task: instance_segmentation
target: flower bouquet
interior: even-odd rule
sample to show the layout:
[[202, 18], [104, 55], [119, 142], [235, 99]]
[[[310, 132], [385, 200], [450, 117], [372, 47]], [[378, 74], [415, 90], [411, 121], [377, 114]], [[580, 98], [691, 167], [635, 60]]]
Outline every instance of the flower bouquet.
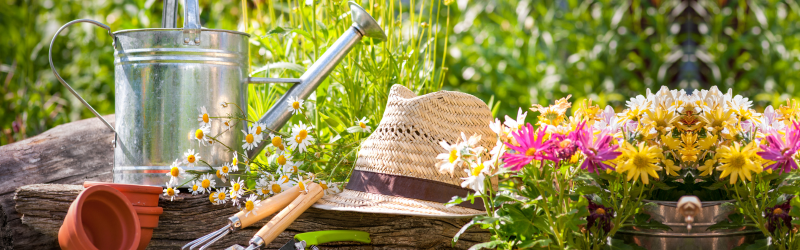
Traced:
[[800, 243], [795, 239], [798, 233], [792, 218], [800, 217], [800, 204], [796, 156], [800, 143], [800, 125], [797, 121], [800, 104], [792, 100], [777, 110], [770, 106], [761, 113], [754, 110], [748, 98], [719, 91], [716, 87], [706, 90], [682, 91], [663, 87], [657, 92], [637, 96], [626, 102], [626, 108], [619, 113], [609, 106], [602, 110], [589, 100], [574, 108], [571, 117], [566, 111], [572, 107], [568, 96], [547, 107], [535, 105], [530, 109], [539, 114], [535, 125], [524, 123], [527, 113], [520, 110], [516, 119], [506, 116], [504, 123], [497, 119], [490, 125], [497, 135], [497, 145], [491, 150], [474, 147], [467, 138], [452, 145], [443, 143], [449, 153], [442, 156], [441, 171], [466, 171], [471, 176], [464, 179], [463, 186], [472, 188], [476, 192], [466, 197], [454, 197], [450, 205], [466, 202], [483, 202], [488, 214], [475, 217], [464, 229], [475, 224], [491, 231], [492, 239], [476, 248], [518, 248], [605, 249], [608, 244], [624, 244], [619, 240], [607, 240], [623, 228], [632, 226], [638, 229], [671, 230], [667, 226], [650, 217], [644, 209], [656, 205], [646, 200], [676, 200], [683, 195], [696, 195], [702, 200], [731, 200], [724, 205], [734, 208], [734, 212], [708, 230], [755, 228], [771, 239], [772, 248], [781, 249], [800, 249]]

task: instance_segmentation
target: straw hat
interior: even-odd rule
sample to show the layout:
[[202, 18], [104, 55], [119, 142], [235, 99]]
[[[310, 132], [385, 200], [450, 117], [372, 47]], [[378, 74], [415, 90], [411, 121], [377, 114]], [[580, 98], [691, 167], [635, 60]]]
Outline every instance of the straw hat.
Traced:
[[383, 119], [372, 134], [363, 143], [349, 182], [341, 193], [324, 197], [312, 206], [320, 209], [346, 211], [437, 217], [467, 217], [485, 213], [482, 201], [476, 198], [474, 205], [466, 202], [457, 206], [447, 207], [443, 205], [456, 195], [464, 197], [473, 190], [460, 187], [463, 177], [468, 177], [467, 173], [461, 169], [456, 169], [454, 177], [447, 173], [440, 173], [436, 166], [438, 154], [447, 152], [438, 143], [443, 140], [452, 144], [460, 140], [462, 131], [467, 137], [476, 134], [482, 136], [479, 145], [489, 149], [494, 145], [496, 136], [489, 126], [492, 117], [488, 106], [481, 100], [469, 94], [449, 91], [441, 91], [417, 97], [412, 91], [400, 85], [394, 85], [391, 89]]

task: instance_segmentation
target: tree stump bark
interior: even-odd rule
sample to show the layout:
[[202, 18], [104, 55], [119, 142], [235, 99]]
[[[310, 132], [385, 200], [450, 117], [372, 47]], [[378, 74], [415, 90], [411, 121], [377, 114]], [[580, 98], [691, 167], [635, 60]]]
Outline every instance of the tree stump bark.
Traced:
[[[11, 144], [0, 147], [0, 249], [49, 249], [58, 247], [55, 238], [43, 234], [21, 223], [20, 214], [16, 212], [13, 199], [14, 191], [21, 186], [39, 183], [81, 184], [85, 181], [101, 181], [110, 182], [112, 177], [113, 159], [113, 144], [114, 134], [98, 118], [91, 118], [57, 126], [39, 135]], [[108, 115], [103, 117], [114, 125], [115, 115]]]
[[[364, 244], [353, 242], [338, 242], [325, 244], [322, 249], [341, 248], [366, 249], [442, 249], [451, 247], [451, 239], [469, 219], [453, 219], [332, 211], [310, 208], [293, 223], [274, 241], [268, 245], [267, 249], [278, 249], [297, 233], [324, 230], [359, 230], [369, 232], [372, 240], [372, 244]], [[164, 209], [148, 249], [178, 249], [188, 242], [227, 225], [228, 217], [239, 211], [230, 205], [211, 205], [205, 194], [195, 196], [182, 192], [173, 202], [162, 196], [158, 205]], [[21, 187], [15, 194], [16, 210], [23, 215], [22, 223], [50, 237], [55, 238], [72, 201], [83, 189], [82, 185], [36, 184]], [[249, 240], [273, 216], [270, 216], [249, 227], [228, 235], [211, 247], [213, 249], [223, 249], [235, 244], [246, 246]], [[473, 228], [462, 234], [454, 248], [464, 249], [478, 243], [488, 241], [490, 236], [487, 231]]]

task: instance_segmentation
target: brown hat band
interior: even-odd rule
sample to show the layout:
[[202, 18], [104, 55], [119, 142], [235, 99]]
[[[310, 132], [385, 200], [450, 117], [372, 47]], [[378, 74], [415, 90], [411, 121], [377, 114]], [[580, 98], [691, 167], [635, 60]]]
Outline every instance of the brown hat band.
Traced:
[[[472, 190], [449, 184], [419, 178], [364, 171], [353, 170], [352, 174], [346, 188], [351, 190], [369, 193], [415, 199], [443, 203], [448, 203], [453, 196], [466, 197]], [[485, 211], [482, 199], [477, 197], [472, 205], [468, 200], [458, 205], [462, 207]]]

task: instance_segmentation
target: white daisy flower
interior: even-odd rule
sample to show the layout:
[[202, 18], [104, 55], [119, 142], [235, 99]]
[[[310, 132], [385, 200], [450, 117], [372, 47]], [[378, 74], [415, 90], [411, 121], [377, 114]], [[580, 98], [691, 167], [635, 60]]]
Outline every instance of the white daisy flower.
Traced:
[[490, 167], [486, 165], [491, 163], [491, 161], [482, 162], [479, 157], [477, 164], [472, 164], [471, 169], [465, 169], [468, 175], [468, 177], [460, 179], [464, 180], [461, 185], [464, 189], [468, 187], [472, 189], [479, 194], [483, 194], [485, 191], [485, 175]]
[[306, 125], [301, 122], [298, 123], [300, 124], [296, 124], [292, 129], [292, 138], [294, 139], [289, 141], [289, 145], [291, 148], [299, 150], [301, 153], [307, 151], [307, 146], [314, 142], [314, 138], [309, 135], [309, 133], [314, 127], [310, 125]]
[[196, 180], [191, 182], [192, 185], [190, 189], [190, 190], [192, 193], [192, 195], [197, 195], [198, 193], [202, 193], [201, 188], [201, 183], [198, 181]]
[[226, 204], [230, 199], [230, 197], [228, 197], [228, 190], [224, 187], [216, 191], [215, 204], [218, 205]]
[[229, 120], [226, 120], [222, 122], [222, 131], [226, 131], [232, 129], [233, 127], [233, 121]]
[[204, 106], [201, 107], [197, 109], [200, 113], [197, 120], [198, 120], [199, 124], [200, 127], [209, 126], [210, 128], [211, 122], [213, 120], [211, 120], [206, 108]]
[[244, 130], [240, 130], [245, 134], [245, 139], [241, 142], [245, 142], [244, 143], [242, 147], [246, 150], [249, 150], [253, 148], [257, 147], [257, 143], [253, 128], [251, 127], [249, 132]]
[[506, 115], [504, 124], [508, 127], [513, 131], [515, 131], [521, 129], [525, 124], [525, 120], [527, 115], [527, 111], [523, 112], [521, 108], [519, 108], [518, 113], [516, 120]]
[[232, 179], [231, 184], [231, 197], [235, 199], [237, 198], [241, 198], [244, 193], [244, 181], [240, 179], [242, 178], [237, 178], [236, 180]]
[[231, 163], [226, 163], [218, 169], [220, 170], [220, 175], [228, 177], [230, 172], [231, 174], [232, 168], [230, 164]]
[[280, 154], [281, 153], [285, 150], [285, 146], [283, 141], [283, 137], [282, 139], [281, 136], [270, 133], [271, 142], [271, 146], [275, 147], [276, 148], [278, 153]]
[[227, 108], [228, 107], [228, 103], [223, 101], [223, 102], [220, 103], [221, 107], [223, 108]]
[[255, 139], [257, 144], [261, 142], [263, 140], [264, 136], [266, 133], [266, 129], [267, 129], [264, 123], [261, 123], [257, 122], [253, 124], [251, 130], [255, 132], [253, 133], [256, 138]]
[[293, 115], [299, 114], [301, 113], [303, 108], [304, 100], [300, 99], [296, 97], [290, 97], [290, 98], [287, 102], [290, 108], [290, 113], [291, 111]]
[[282, 185], [276, 181], [271, 181], [269, 184], [269, 189], [270, 195], [273, 195], [278, 194], [284, 191], [285, 190], [284, 185]]
[[367, 125], [369, 121], [366, 117], [362, 117], [361, 119], [356, 121], [356, 126], [353, 126], [346, 129], [349, 133], [355, 133], [359, 132], [370, 133], [371, 131], [371, 127]]
[[177, 188], [172, 186], [171, 183], [168, 182], [166, 183], [166, 187], [163, 191], [163, 195], [166, 196], [170, 198], [170, 201], [173, 201], [175, 196], [180, 192]]
[[287, 161], [287, 164], [283, 165], [283, 171], [287, 173], [295, 174], [299, 174], [303, 172], [299, 170], [299, 166], [302, 166], [303, 162], [301, 161], [295, 162]]
[[437, 157], [440, 161], [436, 165], [441, 173], [450, 173], [453, 177], [455, 169], [460, 167], [463, 163], [464, 150], [465, 146], [461, 144], [463, 143], [450, 144], [445, 141], [440, 141], [440, 145], [447, 151], [444, 153], [440, 153]]
[[213, 179], [211, 174], [206, 173], [206, 174], [201, 175], [199, 188], [198, 189], [200, 193], [211, 193], [211, 189], [215, 187], [216, 183], [217, 182]]
[[229, 200], [232, 202], [232, 206], [235, 206], [240, 208], [240, 202], [239, 198], [241, 197], [234, 197], [234, 191], [230, 190], [232, 191], [229, 191], [229, 195], [231, 199]]
[[184, 153], [185, 163], [186, 163], [188, 167], [193, 167], [201, 158], [199, 154], [195, 153], [196, 152], [192, 149], [188, 149], [186, 153]]
[[286, 166], [288, 166], [292, 164], [292, 159], [293, 159], [292, 155], [284, 152], [285, 153], [277, 154], [274, 158], [275, 163], [281, 167], [282, 168]]
[[256, 183], [256, 191], [260, 196], [264, 197], [268, 197], [271, 193], [270, 182], [266, 179], [259, 179]]
[[319, 183], [319, 185], [323, 188], [325, 195], [332, 195], [340, 192], [340, 191], [336, 184], [330, 183], [326, 181], [322, 180]]
[[295, 178], [296, 184], [300, 186], [300, 192], [306, 193], [307, 195], [308, 191], [308, 190], [306, 182], [303, 180], [302, 175], [298, 175], [296, 180]]
[[206, 146], [211, 139], [208, 135], [210, 134], [210, 126], [202, 126], [195, 131], [195, 135], [193, 139], [198, 141], [202, 145]]
[[495, 134], [502, 136], [505, 136], [508, 132], [507, 133], [507, 128], [500, 120], [496, 118], [495, 121], [490, 123], [489, 126]]
[[170, 171], [165, 174], [170, 177], [170, 181], [168, 181], [174, 185], [178, 185], [179, 183], [179, 178], [183, 176], [185, 172], [185, 170], [180, 167], [180, 160], [176, 159], [171, 165], [170, 167]]
[[260, 207], [260, 205], [261, 205], [259, 200], [257, 200], [257, 196], [253, 194], [251, 194], [246, 200], [245, 202], [244, 211], [246, 211], [245, 216], [246, 217], [250, 215], [250, 214], [257, 215], [256, 208]]
[[[221, 169], [225, 167], [223, 164], [223, 166], [217, 169], [216, 174], [217, 178], [221, 179], [221, 180], [223, 184], [227, 182], [227, 172], [223, 172]], [[230, 170], [229, 167], [228, 170]]]
[[237, 166], [239, 163], [238, 159], [238, 155], [237, 152], [234, 151], [232, 155], [232, 161], [231, 165], [233, 166]]

